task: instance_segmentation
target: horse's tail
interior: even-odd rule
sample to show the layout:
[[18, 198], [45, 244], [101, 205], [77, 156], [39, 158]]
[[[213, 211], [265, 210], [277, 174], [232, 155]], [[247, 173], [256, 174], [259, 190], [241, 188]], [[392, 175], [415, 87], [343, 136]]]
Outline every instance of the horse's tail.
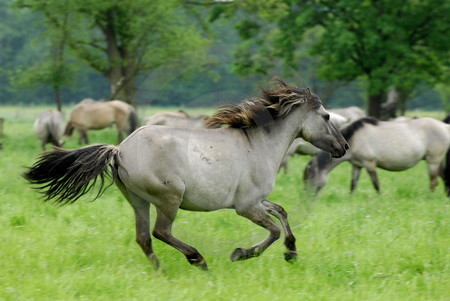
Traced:
[[57, 149], [41, 154], [38, 161], [23, 174], [24, 178], [32, 184], [37, 185], [37, 189], [43, 193], [45, 202], [53, 198], [56, 203], [66, 204], [74, 202], [83, 195], [90, 191], [99, 179], [100, 183], [99, 190], [94, 199], [97, 199], [111, 184], [105, 187], [105, 176], [111, 176], [109, 167], [113, 168], [119, 161], [117, 158], [119, 150], [116, 146], [103, 144], [98, 144], [76, 149], [69, 150], [61, 149]]
[[69, 120], [66, 125], [64, 132], [64, 135], [69, 136], [69, 137], [72, 136], [74, 130], [74, 126], [72, 122]]
[[446, 188], [447, 196], [449, 196], [450, 198], [450, 149], [449, 149], [446, 154], [446, 158], [443, 169], [443, 173], [442, 177]]
[[128, 117], [129, 129], [129, 133], [127, 134], [131, 134], [133, 131], [137, 129], [138, 125], [138, 119], [137, 114], [134, 108], [131, 108]]

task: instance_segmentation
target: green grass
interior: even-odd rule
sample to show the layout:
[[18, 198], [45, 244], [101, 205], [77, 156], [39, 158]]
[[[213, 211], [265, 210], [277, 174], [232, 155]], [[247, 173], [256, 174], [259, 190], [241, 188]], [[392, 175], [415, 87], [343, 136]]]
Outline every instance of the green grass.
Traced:
[[[237, 247], [247, 247], [265, 238], [267, 232], [229, 210], [206, 213], [180, 211], [174, 226], [174, 232], [177, 237], [196, 247], [206, 258], [211, 271], [203, 272], [189, 265], [182, 254], [158, 240], [154, 240], [154, 247], [162, 265], [161, 271], [153, 271], [134, 239], [134, 218], [131, 208], [115, 187], [109, 188], [103, 196], [94, 202], [81, 200], [72, 205], [61, 207], [39, 201], [39, 195], [28, 186], [20, 176], [25, 167], [33, 163], [40, 151], [39, 142], [32, 132], [33, 119], [42, 108], [30, 108], [0, 107], [0, 117], [6, 118], [3, 150], [0, 157], [0, 300], [446, 300], [450, 299], [449, 277], [450, 273], [450, 202], [444, 195], [442, 182], [435, 193], [429, 192], [426, 165], [422, 163], [407, 171], [399, 173], [379, 171], [382, 193], [376, 194], [366, 173], [362, 174], [359, 187], [353, 195], [349, 195], [350, 165], [345, 163], [333, 170], [328, 183], [317, 199], [304, 194], [301, 178], [308, 157], [292, 157], [289, 174], [279, 174], [276, 187], [269, 199], [286, 207], [296, 238], [300, 256], [295, 264], [286, 263], [283, 258], [284, 247], [281, 240], [276, 242], [260, 257], [240, 262], [229, 262], [230, 253]], [[92, 142], [116, 143], [116, 133], [112, 129], [89, 133]], [[78, 147], [74, 138], [65, 145], [70, 148]], [[148, 115], [160, 109], [150, 109]]]

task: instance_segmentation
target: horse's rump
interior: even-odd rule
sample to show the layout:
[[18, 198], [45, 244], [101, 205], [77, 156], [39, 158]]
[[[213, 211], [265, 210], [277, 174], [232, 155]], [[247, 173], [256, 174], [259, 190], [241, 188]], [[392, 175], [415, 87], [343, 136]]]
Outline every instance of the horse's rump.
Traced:
[[64, 132], [64, 121], [63, 114], [56, 110], [48, 110], [41, 113], [35, 121], [34, 126], [34, 131], [36, 135], [42, 142], [42, 148], [47, 143], [51, 143], [57, 146], [61, 145], [60, 139]]

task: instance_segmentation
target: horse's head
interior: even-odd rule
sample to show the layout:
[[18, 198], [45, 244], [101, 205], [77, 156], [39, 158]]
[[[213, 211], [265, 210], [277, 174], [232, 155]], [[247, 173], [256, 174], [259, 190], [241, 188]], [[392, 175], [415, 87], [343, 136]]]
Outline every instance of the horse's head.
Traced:
[[71, 137], [75, 128], [74, 128], [73, 124], [69, 121], [66, 125], [65, 129], [64, 130], [64, 135], [70, 137]]
[[[319, 106], [313, 106], [308, 108], [308, 114], [305, 115], [303, 125], [298, 137], [302, 138], [317, 147], [331, 154], [332, 157], [339, 158], [345, 154], [349, 147], [347, 142], [339, 131], [330, 119], [330, 113], [321, 105]], [[313, 97], [317, 97], [314, 94]]]

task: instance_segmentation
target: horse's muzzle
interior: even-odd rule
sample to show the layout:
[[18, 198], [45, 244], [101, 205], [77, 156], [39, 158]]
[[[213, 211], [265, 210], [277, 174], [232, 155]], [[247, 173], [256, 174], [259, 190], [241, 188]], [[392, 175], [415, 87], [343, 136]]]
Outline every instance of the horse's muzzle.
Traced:
[[349, 148], [349, 147], [348, 143], [344, 143], [341, 147], [334, 147], [332, 148], [332, 152], [330, 152], [330, 155], [334, 158], [340, 158], [344, 156]]

